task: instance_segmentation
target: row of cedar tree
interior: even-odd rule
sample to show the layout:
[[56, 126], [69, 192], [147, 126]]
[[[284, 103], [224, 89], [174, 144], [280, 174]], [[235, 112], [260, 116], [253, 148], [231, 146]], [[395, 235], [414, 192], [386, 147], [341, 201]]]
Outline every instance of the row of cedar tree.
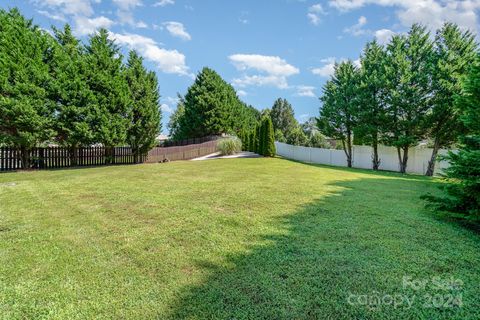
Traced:
[[[161, 129], [161, 116], [159, 87], [155, 73], [145, 69], [142, 58], [134, 51], [130, 51], [125, 63], [119, 47], [109, 31], [102, 29], [90, 36], [86, 45], [75, 38], [68, 24], [61, 30], [53, 28], [53, 36], [23, 17], [17, 8], [9, 11], [0, 10], [0, 146], [10, 146], [22, 149], [22, 166], [28, 167], [28, 153], [32, 148], [53, 143], [70, 148], [73, 161], [75, 148], [96, 144], [100, 144], [108, 148], [121, 145], [130, 145], [137, 160], [156, 144], [155, 140]], [[178, 107], [170, 122], [171, 136], [176, 140], [226, 133], [241, 135], [259, 130], [262, 122], [260, 112], [239, 99], [233, 87], [222, 79], [216, 72], [205, 67], [198, 75], [184, 97], [179, 95]]]
[[50, 143], [55, 143], [72, 149], [99, 143], [108, 148], [127, 144], [131, 146], [135, 156], [144, 153], [153, 146], [160, 128], [161, 114], [159, 107], [159, 91], [156, 75], [144, 68], [142, 58], [133, 51], [129, 53], [127, 62], [124, 64], [120, 49], [109, 37], [108, 31], [103, 29], [90, 37], [88, 44], [84, 45], [72, 35], [71, 28], [67, 24], [63, 30], [53, 29], [54, 37], [47, 33], [22, 16], [16, 8], [9, 11], [0, 10], [0, 144], [16, 147], [22, 149], [22, 162], [24, 167], [28, 167], [28, 152], [31, 148]]
[[324, 86], [321, 100], [323, 105], [320, 111], [319, 128], [325, 135], [342, 141], [349, 165], [352, 163], [352, 144], [370, 144], [373, 148], [373, 169], [378, 169], [381, 160], [378, 154], [378, 144], [384, 144], [397, 147], [401, 173], [406, 171], [409, 148], [417, 145], [420, 141], [428, 139], [433, 143], [433, 150], [427, 173], [432, 176], [438, 149], [454, 146], [466, 129], [461, 117], [464, 112], [455, 100], [462, 90], [461, 84], [477, 56], [477, 45], [474, 35], [468, 31], [462, 31], [456, 24], [446, 23], [433, 36], [422, 26], [414, 24], [407, 34], [398, 34], [392, 37], [389, 43], [383, 46], [374, 41], [367, 44], [360, 58], [359, 67], [353, 61], [345, 61], [336, 65], [333, 76]]

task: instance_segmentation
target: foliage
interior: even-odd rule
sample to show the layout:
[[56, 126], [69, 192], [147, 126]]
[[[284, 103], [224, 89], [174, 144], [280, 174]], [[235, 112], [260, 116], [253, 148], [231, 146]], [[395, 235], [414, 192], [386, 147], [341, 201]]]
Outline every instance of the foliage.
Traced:
[[270, 115], [275, 132], [279, 131], [282, 133], [283, 137], [287, 137], [291, 132], [293, 130], [298, 126], [298, 123], [294, 116], [294, 112], [291, 104], [285, 99], [278, 98], [274, 103], [270, 111]]
[[155, 73], [147, 71], [143, 65], [143, 59], [134, 51], [130, 51], [128, 59], [126, 73], [126, 80], [128, 84], [130, 96], [130, 122], [127, 133], [127, 140], [133, 151], [137, 162], [140, 156], [146, 154], [156, 143], [156, 138], [161, 130], [161, 115], [159, 101], [159, 93], [157, 79]]
[[55, 104], [55, 115], [54, 126], [56, 133], [56, 140], [61, 144], [73, 148], [81, 146], [87, 146], [94, 142], [94, 132], [91, 125], [95, 121], [93, 112], [96, 104], [96, 97], [90, 89], [87, 83], [86, 70], [86, 64], [84, 50], [79, 40], [73, 36], [70, 26], [66, 24], [63, 30], [53, 28], [57, 44], [53, 48], [53, 56], [49, 62], [53, 75], [52, 85], [50, 89], [51, 93], [51, 98]]
[[286, 138], [286, 142], [289, 144], [297, 146], [305, 146], [307, 145], [309, 140], [307, 136], [305, 134], [300, 126], [297, 126], [291, 130]]
[[262, 151], [262, 155], [268, 157], [274, 157], [276, 153], [275, 143], [274, 132], [272, 121], [270, 117], [265, 117], [263, 121], [262, 122], [262, 126], [263, 130], [262, 135], [263, 144]]
[[131, 104], [128, 84], [125, 80], [125, 68], [122, 62], [122, 56], [119, 48], [114, 41], [109, 38], [109, 32], [105, 29], [101, 29], [89, 38], [89, 43], [86, 47], [87, 82], [90, 89], [96, 97], [95, 101], [94, 114], [95, 121], [93, 125], [93, 130], [96, 134], [96, 141], [100, 142], [108, 147], [124, 144], [127, 140], [127, 131], [131, 117], [131, 111], [129, 107]]
[[208, 68], [204, 68], [197, 76], [193, 85], [189, 87], [184, 99], [183, 103], [185, 110], [183, 115], [177, 123], [179, 135], [183, 138], [187, 138], [200, 137], [210, 135], [218, 135], [224, 133], [237, 133], [243, 130], [252, 129], [257, 121], [258, 111], [252, 107], [248, 106], [239, 99], [233, 87], [222, 79], [214, 70]]
[[[378, 145], [382, 143], [396, 147], [398, 152], [400, 172], [406, 172], [409, 148], [426, 139], [434, 140], [433, 151], [426, 175], [433, 174], [435, 161], [439, 148], [448, 146], [456, 142], [457, 138], [463, 127], [458, 117], [463, 111], [454, 106], [454, 95], [459, 92], [460, 81], [465, 75], [467, 67], [471, 63], [476, 51], [477, 45], [471, 32], [461, 30], [456, 24], [446, 23], [437, 32], [434, 43], [425, 27], [415, 24], [406, 35], [395, 35], [385, 48], [373, 41], [367, 44], [360, 59], [359, 77], [339, 78], [338, 66], [332, 78], [324, 85], [324, 93], [321, 99], [323, 104], [318, 121], [319, 127], [325, 135], [340, 140], [349, 159], [352, 131], [356, 144], [369, 144], [373, 147], [372, 163], [374, 169], [378, 169], [381, 161], [378, 154]], [[344, 92], [340, 91], [338, 87], [344, 87]]]
[[425, 127], [429, 135], [433, 140], [433, 147], [432, 155], [427, 172], [429, 176], [433, 175], [438, 150], [449, 146], [456, 142], [464, 127], [459, 118], [463, 110], [456, 108], [454, 102], [455, 96], [461, 89], [461, 81], [467, 71], [474, 61], [476, 56], [477, 46], [474, 35], [468, 31], [462, 31], [457, 25], [450, 23], [445, 23], [441, 29], [437, 31], [435, 39], [434, 66], [432, 76], [433, 95], [432, 108], [427, 119]]
[[387, 61], [386, 65], [387, 85], [386, 101], [388, 105], [386, 125], [390, 128], [390, 133], [386, 139], [387, 143], [398, 148], [400, 171], [405, 174], [408, 160], [408, 149], [426, 136], [424, 125], [431, 103], [431, 74], [433, 58], [433, 46], [425, 27], [415, 24], [410, 30], [407, 36], [401, 35], [394, 35], [387, 47]]
[[372, 166], [374, 170], [378, 170], [381, 161], [378, 154], [378, 147], [388, 129], [385, 125], [387, 121], [387, 107], [385, 103], [386, 97], [386, 84], [387, 80], [386, 75], [386, 54], [383, 47], [379, 45], [375, 40], [367, 44], [360, 59], [361, 66], [360, 71], [359, 96], [359, 102], [355, 111], [357, 120], [357, 124], [355, 128], [355, 140], [360, 140], [371, 145], [373, 150], [372, 161]]
[[217, 143], [218, 148], [222, 156], [223, 155], [231, 155], [240, 152], [242, 149], [242, 144], [241, 140], [237, 137], [230, 137], [228, 138], [220, 139]]
[[274, 133], [275, 141], [282, 142], [282, 143], [286, 143], [286, 139], [281, 130], [278, 130], [274, 131]]
[[331, 146], [326, 139], [325, 136], [320, 133], [320, 132], [317, 131], [310, 135], [310, 136], [308, 139], [307, 146], [317, 148], [322, 148], [329, 149], [332, 147]]
[[69, 147], [71, 162], [76, 161], [75, 148], [98, 143], [111, 147], [128, 143], [134, 148], [136, 154], [144, 153], [153, 146], [154, 140], [160, 129], [160, 112], [158, 106], [158, 84], [155, 74], [143, 68], [141, 57], [131, 53], [127, 68], [124, 64], [120, 49], [111, 38], [108, 30], [104, 29], [90, 36], [88, 45], [83, 45], [73, 34], [68, 24], [62, 29], [53, 28], [54, 37], [23, 17], [16, 8], [9, 11], [0, 10], [0, 144], [18, 147], [22, 150], [22, 168], [29, 168], [27, 153], [30, 148], [52, 142]]
[[178, 100], [176, 108], [170, 116], [169, 123], [168, 121], [167, 127], [169, 130], [170, 139], [175, 140], [181, 140], [186, 139], [186, 135], [183, 131], [184, 125], [181, 124], [181, 121], [184, 121], [185, 117], [185, 102], [184, 98], [181, 94], [177, 93]]
[[433, 202], [439, 209], [451, 211], [466, 219], [475, 220], [480, 220], [480, 56], [477, 56], [476, 60], [472, 67], [468, 77], [464, 80], [462, 94], [456, 101], [456, 107], [465, 112], [460, 119], [467, 131], [461, 137], [461, 143], [458, 153], [450, 152], [446, 158], [450, 162], [450, 166], [444, 170], [445, 176], [447, 183], [444, 188], [447, 194], [447, 197], [441, 197], [427, 196], [426, 198]]
[[[20, 146], [24, 151], [54, 137], [53, 125], [54, 119], [54, 103], [49, 97], [52, 78], [49, 67], [45, 62], [51, 58], [53, 39], [30, 20], [25, 19], [16, 8], [6, 12], [0, 8], [0, 142], [9, 145]], [[24, 163], [25, 167], [29, 165]]]
[[318, 125], [321, 132], [329, 137], [341, 140], [347, 159], [348, 168], [352, 166], [352, 135], [357, 122], [356, 115], [357, 108], [359, 101], [359, 71], [354, 65], [352, 61], [349, 60], [335, 65], [334, 75], [325, 85], [323, 89], [323, 96], [321, 97], [322, 105], [320, 112], [320, 117], [318, 120]]

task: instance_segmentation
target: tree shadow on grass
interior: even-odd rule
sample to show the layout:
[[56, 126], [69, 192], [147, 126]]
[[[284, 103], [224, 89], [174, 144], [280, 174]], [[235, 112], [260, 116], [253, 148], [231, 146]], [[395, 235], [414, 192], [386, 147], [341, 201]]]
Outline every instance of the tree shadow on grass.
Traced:
[[[265, 235], [260, 239], [252, 239], [252, 246], [243, 254], [226, 256], [224, 265], [214, 265], [208, 261], [194, 261], [196, 267], [208, 274], [201, 284], [184, 287], [177, 295], [169, 315], [161, 314], [159, 318], [186, 319], [403, 319], [410, 318], [439, 319], [472, 319], [480, 317], [478, 297], [480, 274], [480, 240], [478, 235], [454, 225], [442, 222], [422, 213], [423, 204], [416, 194], [425, 188], [425, 181], [412, 179], [376, 179], [372, 178], [336, 183], [343, 191], [320, 199], [275, 222], [283, 232], [273, 235]], [[428, 297], [437, 294], [448, 299], [447, 294], [461, 295], [463, 307], [447, 305], [443, 308], [430, 307]], [[443, 291], [433, 287], [431, 280], [435, 275], [444, 279], [460, 279], [463, 283], [459, 288]], [[428, 281], [426, 288], [415, 290], [402, 284], [403, 276]], [[372, 299], [365, 306], [364, 296]], [[397, 299], [394, 306], [392, 298]]]

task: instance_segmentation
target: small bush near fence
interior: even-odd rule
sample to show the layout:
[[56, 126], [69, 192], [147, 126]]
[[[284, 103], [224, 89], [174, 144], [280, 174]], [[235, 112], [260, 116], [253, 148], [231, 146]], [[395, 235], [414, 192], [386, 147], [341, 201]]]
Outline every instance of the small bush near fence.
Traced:
[[235, 137], [231, 137], [225, 139], [219, 140], [217, 145], [219, 150], [222, 155], [231, 155], [241, 151], [242, 147], [242, 144], [239, 138]]

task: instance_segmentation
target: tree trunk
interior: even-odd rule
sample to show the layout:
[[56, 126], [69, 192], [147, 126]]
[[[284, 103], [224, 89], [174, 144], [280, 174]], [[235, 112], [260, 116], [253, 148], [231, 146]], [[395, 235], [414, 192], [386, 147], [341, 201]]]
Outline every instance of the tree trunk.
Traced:
[[432, 152], [431, 158], [428, 164], [427, 170], [425, 174], [427, 176], [433, 176], [435, 168], [436, 160], [440, 147], [440, 143], [438, 138], [436, 136], [435, 140], [434, 145]]
[[372, 158], [373, 170], [379, 170], [380, 162], [380, 161], [378, 153], [378, 143], [377, 138], [375, 135], [372, 146], [373, 148], [373, 156]]
[[[397, 148], [398, 153], [399, 157], [400, 165], [400, 173], [406, 173], [406, 171], [408, 160], [408, 147], [405, 147], [401, 148]], [[403, 152], [403, 156], [402, 158], [401, 149]]]
[[347, 165], [350, 169], [352, 166], [352, 161], [353, 163], [352, 154], [352, 139], [350, 131], [348, 134], [347, 141], [348, 154], [349, 156], [347, 158]]
[[22, 169], [29, 169], [30, 167], [30, 163], [29, 150], [26, 146], [22, 146], [20, 149], [21, 155], [21, 163]]
[[351, 148], [351, 144], [352, 143], [348, 142], [346, 144], [344, 140], [342, 140], [343, 149], [347, 159], [347, 165], [350, 169], [352, 166], [352, 157]]
[[73, 166], [77, 166], [77, 150], [76, 146], [71, 146], [69, 149], [70, 165]]
[[135, 165], [136, 164], [139, 163], [139, 148], [137, 147], [132, 147], [132, 151]]

